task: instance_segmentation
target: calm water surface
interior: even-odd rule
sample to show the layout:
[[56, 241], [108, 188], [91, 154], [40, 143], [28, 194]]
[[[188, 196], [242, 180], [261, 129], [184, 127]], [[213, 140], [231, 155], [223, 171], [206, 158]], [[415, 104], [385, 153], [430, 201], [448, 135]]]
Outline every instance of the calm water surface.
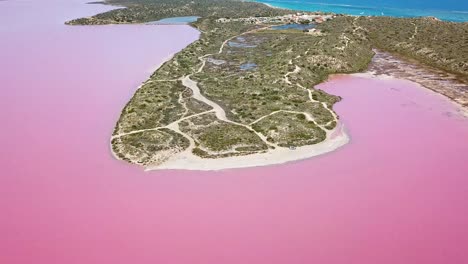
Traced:
[[370, 80], [356, 77], [338, 77], [320, 87], [345, 98], [336, 108], [352, 138], [350, 144], [336, 152], [310, 160], [272, 167], [214, 172], [163, 171], [146, 173], [140, 169], [112, 159], [109, 150], [109, 138], [120, 111], [137, 87], [150, 73], [150, 69], [197, 38], [198, 32], [186, 26], [124, 26], [68, 27], [61, 23], [67, 19], [105, 11], [108, 7], [96, 5], [82, 5], [83, 1], [0, 1], [0, 80], [1, 86], [0, 106], [0, 161], [2, 172], [0, 178], [0, 263], [15, 264], [88, 263], [163, 263], [167, 264], [194, 263], [318, 263], [363, 264], [468, 263], [468, 161], [468, 122], [458, 116], [450, 102], [405, 81]]

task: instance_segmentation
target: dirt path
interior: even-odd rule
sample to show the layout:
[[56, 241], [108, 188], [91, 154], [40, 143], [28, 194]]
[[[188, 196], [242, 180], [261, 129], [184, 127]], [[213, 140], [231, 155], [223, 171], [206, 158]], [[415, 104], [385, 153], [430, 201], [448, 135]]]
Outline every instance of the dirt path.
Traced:
[[[316, 100], [313, 99], [311, 88], [310, 90], [299, 83], [296, 83], [296, 85], [307, 92], [310, 101], [313, 102], [321, 103], [323, 107], [327, 109], [332, 115], [334, 119], [328, 123], [324, 126], [319, 125], [319, 124], [314, 121], [316, 125], [323, 129], [323, 130], [328, 131], [325, 127], [335, 121], [338, 122], [338, 117], [334, 111], [330, 109], [326, 103], [324, 102], [320, 102]], [[286, 83], [291, 84], [292, 84], [289, 79], [289, 75], [299, 73], [301, 70], [300, 66], [294, 65], [295, 67], [294, 71], [289, 72], [284, 75], [284, 79]], [[293, 111], [282, 111], [285, 112], [295, 112]], [[307, 116], [308, 114], [306, 113], [302, 113]], [[293, 64], [291, 60], [289, 64]], [[283, 110], [280, 110], [276, 112], [280, 112]], [[254, 123], [258, 122], [259, 121], [255, 121]]]
[[157, 127], [153, 128], [144, 129], [131, 131], [130, 132], [122, 133], [112, 136], [111, 139], [119, 138], [123, 136], [131, 135], [149, 131], [154, 131], [159, 130], [165, 128], [172, 129], [173, 126], [185, 120], [195, 117], [209, 113], [214, 112], [214, 110], [211, 110], [207, 111], [184, 117], [175, 121], [171, 123], [166, 126]]
[[418, 26], [414, 23], [412, 21], [412, 23], [415, 27], [413, 35], [409, 38], [409, 40], [413, 40], [416, 36], [418, 33]]

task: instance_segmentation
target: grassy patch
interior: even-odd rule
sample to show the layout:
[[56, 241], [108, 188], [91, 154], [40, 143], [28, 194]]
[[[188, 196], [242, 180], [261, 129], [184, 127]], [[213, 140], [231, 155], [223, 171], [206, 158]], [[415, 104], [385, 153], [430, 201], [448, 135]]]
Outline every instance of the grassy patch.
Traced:
[[326, 139], [326, 132], [316, 125], [311, 121], [306, 120], [305, 116], [302, 114], [289, 113], [279, 112], [264, 119], [255, 124], [254, 125], [254, 129], [267, 137], [269, 141], [283, 147], [297, 147], [307, 145], [316, 144]]

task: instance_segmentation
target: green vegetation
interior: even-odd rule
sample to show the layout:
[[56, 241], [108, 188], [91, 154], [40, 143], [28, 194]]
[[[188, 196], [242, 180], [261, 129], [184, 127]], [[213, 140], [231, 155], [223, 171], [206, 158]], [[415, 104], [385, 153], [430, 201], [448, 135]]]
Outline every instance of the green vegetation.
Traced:
[[315, 144], [323, 141], [326, 137], [326, 132], [318, 126], [312, 121], [308, 120], [304, 114], [289, 113], [283, 112], [279, 112], [275, 114], [265, 118], [260, 121], [253, 126], [256, 131], [261, 133], [266, 136], [268, 141], [282, 147], [297, 147]]
[[192, 137], [195, 141], [197, 147], [193, 150], [194, 154], [198, 155], [205, 158], [216, 158], [237, 155], [246, 155], [257, 152], [265, 151], [268, 147], [256, 134], [255, 132], [242, 126], [222, 121], [216, 118], [215, 114], [204, 114], [206, 115], [197, 116], [183, 121], [179, 124], [182, 131]]
[[[163, 162], [173, 155], [184, 150], [189, 147], [189, 141], [181, 135], [169, 129], [161, 129], [157, 130], [152, 130], [139, 133], [124, 135], [112, 139], [112, 146], [113, 150], [117, 157], [123, 160], [134, 163], [145, 165]], [[153, 154], [158, 153], [158, 156]]]
[[191, 97], [191, 91], [182, 85], [180, 81], [171, 81], [149, 80], [138, 89], [133, 97], [127, 104], [123, 110], [121, 117], [118, 122], [114, 131], [114, 135], [131, 132], [132, 131], [158, 128], [166, 126], [186, 116], [210, 110], [211, 107]]

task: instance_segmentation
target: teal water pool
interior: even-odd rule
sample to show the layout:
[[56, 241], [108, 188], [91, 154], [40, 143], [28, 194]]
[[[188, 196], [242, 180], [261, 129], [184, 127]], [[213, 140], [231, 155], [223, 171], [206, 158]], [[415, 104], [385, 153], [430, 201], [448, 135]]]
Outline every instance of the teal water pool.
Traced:
[[156, 21], [148, 22], [147, 24], [153, 25], [170, 24], [180, 25], [181, 24], [188, 24], [196, 21], [201, 17], [195, 16], [186, 16], [182, 17], [174, 17], [166, 18]]

